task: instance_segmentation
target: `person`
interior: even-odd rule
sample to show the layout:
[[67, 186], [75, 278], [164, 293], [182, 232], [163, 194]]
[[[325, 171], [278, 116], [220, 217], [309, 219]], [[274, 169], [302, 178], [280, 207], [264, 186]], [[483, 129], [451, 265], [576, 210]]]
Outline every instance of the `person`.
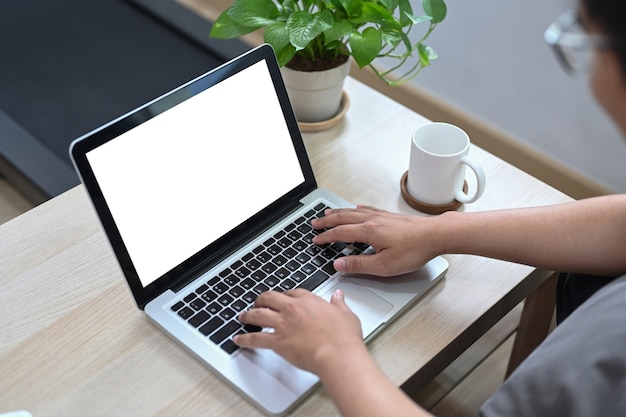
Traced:
[[[513, 373], [481, 408], [480, 416], [626, 416], [626, 253], [626, 195], [610, 195], [552, 206], [470, 213], [450, 212], [430, 218], [392, 213], [366, 206], [349, 209], [331, 209], [312, 223], [315, 228], [325, 230], [313, 239], [316, 244], [359, 241], [371, 244], [375, 254], [342, 257], [334, 261], [337, 271], [370, 273], [384, 277], [416, 270], [435, 256], [449, 254], [467, 254], [491, 257], [557, 271], [575, 271], [579, 279], [594, 280], [597, 276], [619, 277], [608, 280], [574, 310]], [[275, 329], [272, 331], [237, 335], [233, 341], [243, 348], [270, 348], [296, 366], [316, 374], [343, 416], [422, 416], [429, 415], [391, 382], [371, 358], [362, 340], [359, 321], [346, 304], [341, 291], [334, 292], [329, 302], [299, 288], [283, 293], [269, 291], [258, 296], [254, 308], [240, 314], [239, 321]], [[547, 40], [552, 43], [562, 64], [572, 73], [584, 70], [565, 49], [571, 47], [593, 51], [590, 82], [594, 96], [626, 137], [626, 24], [626, 3], [621, 0], [580, 0], [575, 20], [571, 14], [560, 18], [547, 33]], [[578, 24], [585, 30], [581, 33], [572, 33]]]

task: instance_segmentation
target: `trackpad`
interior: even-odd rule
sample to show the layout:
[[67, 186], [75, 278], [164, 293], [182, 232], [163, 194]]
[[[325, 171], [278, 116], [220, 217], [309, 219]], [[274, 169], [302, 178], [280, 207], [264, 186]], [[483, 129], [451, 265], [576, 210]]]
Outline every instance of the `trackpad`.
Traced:
[[333, 292], [339, 288], [345, 293], [345, 301], [348, 306], [359, 318], [361, 322], [363, 337], [366, 337], [383, 323], [385, 318], [394, 306], [362, 285], [355, 282], [349, 279], [344, 279], [321, 294], [321, 297], [329, 301]]

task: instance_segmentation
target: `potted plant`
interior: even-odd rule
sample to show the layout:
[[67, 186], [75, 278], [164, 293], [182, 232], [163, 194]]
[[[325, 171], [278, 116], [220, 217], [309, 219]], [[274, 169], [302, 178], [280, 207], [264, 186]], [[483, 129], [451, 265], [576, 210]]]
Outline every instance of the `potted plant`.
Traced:
[[[264, 41], [272, 46], [275, 52], [297, 116], [300, 121], [310, 121], [323, 120], [336, 113], [339, 107], [344, 80], [349, 71], [350, 55], [361, 69], [368, 66], [389, 85], [399, 85], [413, 78], [437, 56], [433, 49], [424, 43], [435, 28], [445, 17], [447, 9], [444, 0], [422, 0], [423, 15], [415, 15], [410, 0], [235, 0], [233, 4], [216, 19], [210, 34], [212, 38], [225, 39], [236, 38], [260, 29], [264, 29]], [[314, 84], [321, 82], [323, 90], [329, 90], [333, 71], [339, 73], [339, 79], [332, 105], [318, 97], [305, 99], [305, 105], [321, 103], [325, 110], [323, 115], [306, 115], [298, 108], [298, 92], [292, 92], [294, 87], [301, 90], [315, 88]], [[391, 58], [398, 64], [384, 71], [375, 68], [373, 61], [378, 58]], [[414, 26], [421, 24], [422, 29], [417, 42], [410, 40], [409, 35]], [[293, 81], [291, 71], [295, 71], [309, 77], [304, 81]]]

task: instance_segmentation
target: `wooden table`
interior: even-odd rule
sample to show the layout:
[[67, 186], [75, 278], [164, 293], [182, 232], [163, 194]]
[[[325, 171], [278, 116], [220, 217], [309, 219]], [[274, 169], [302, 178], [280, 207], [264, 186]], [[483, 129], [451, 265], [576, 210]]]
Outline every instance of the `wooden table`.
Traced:
[[[0, 226], [0, 411], [27, 409], [36, 417], [53, 416], [144, 415], [249, 416], [261, 413], [153, 326], [136, 307], [81, 185]], [[446, 257], [451, 264], [446, 278], [368, 345], [374, 357], [391, 379], [408, 390], [417, 389], [437, 374], [526, 296], [536, 297], [537, 289], [552, 274], [548, 271], [479, 257], [454, 255]], [[399, 181], [408, 164], [411, 131], [428, 120], [350, 78], [345, 86], [352, 104], [344, 121], [327, 131], [305, 134], [305, 140], [319, 184], [357, 203], [364, 203], [390, 210], [422, 215], [407, 206], [400, 194]], [[570, 201], [568, 197], [479, 148], [473, 147], [470, 154], [481, 162], [486, 171], [487, 185], [484, 196], [477, 202], [460, 208], [467, 211], [552, 204]], [[323, 388], [318, 388], [293, 414], [312, 417], [338, 414]], [[528, 308], [525, 317], [537, 312], [542, 319], [541, 309]], [[551, 304], [539, 302], [528, 305], [551, 308]]]

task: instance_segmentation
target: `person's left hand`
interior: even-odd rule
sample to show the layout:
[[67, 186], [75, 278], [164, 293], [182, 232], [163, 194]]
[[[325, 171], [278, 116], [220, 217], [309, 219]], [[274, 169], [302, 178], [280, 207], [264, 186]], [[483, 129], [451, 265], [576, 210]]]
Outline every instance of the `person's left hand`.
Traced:
[[339, 290], [333, 294], [330, 303], [316, 295], [302, 289], [297, 289], [280, 293], [272, 291], [261, 294], [256, 300], [253, 308], [240, 314], [239, 318], [242, 323], [251, 324], [274, 329], [274, 332], [259, 332], [236, 335], [233, 341], [242, 348], [270, 348], [295, 366], [317, 374], [321, 366], [336, 352], [353, 348], [362, 349], [363, 345], [361, 326], [358, 317], [345, 305], [343, 292]]

